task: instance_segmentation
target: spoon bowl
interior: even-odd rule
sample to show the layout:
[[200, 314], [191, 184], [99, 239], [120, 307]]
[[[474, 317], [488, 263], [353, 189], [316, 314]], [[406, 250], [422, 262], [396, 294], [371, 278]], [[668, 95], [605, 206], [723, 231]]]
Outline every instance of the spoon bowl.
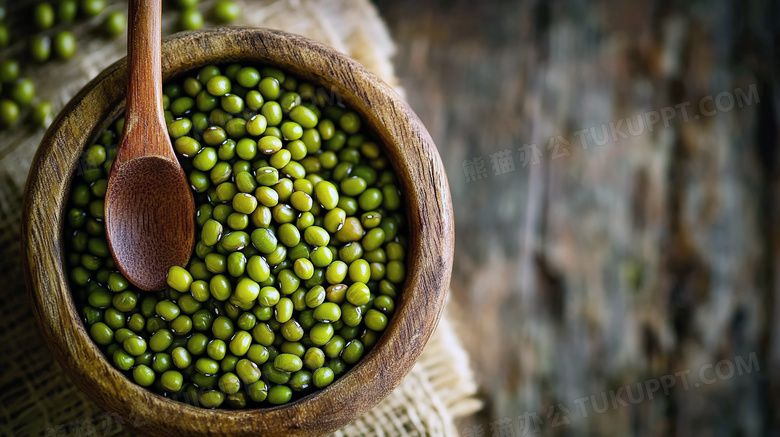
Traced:
[[191, 254], [194, 238], [194, 203], [187, 179], [178, 162], [158, 156], [145, 156], [128, 161], [112, 173], [109, 183], [106, 207], [106, 230], [111, 251], [121, 272], [138, 287], [144, 290], [158, 290], [165, 287], [168, 268], [173, 265], [185, 266]]
[[22, 216], [22, 259], [30, 302], [39, 327], [52, 353], [75, 384], [104, 409], [122, 419], [124, 424], [148, 435], [163, 436], [251, 436], [316, 436], [333, 432], [369, 410], [393, 390], [410, 371], [435, 328], [443, 310], [451, 274], [453, 250], [453, 212], [446, 174], [433, 141], [418, 117], [392, 89], [364, 67], [331, 48], [299, 36], [272, 30], [230, 27], [179, 34], [165, 41], [162, 48], [162, 73], [164, 80], [206, 65], [236, 62], [276, 66], [312, 83], [331, 98], [353, 108], [376, 135], [396, 173], [404, 199], [409, 227], [406, 281], [399, 291], [395, 312], [375, 346], [354, 367], [329, 386], [293, 402], [273, 408], [244, 410], [208, 410], [165, 398], [135, 384], [113, 366], [90, 337], [77, 311], [65, 268], [63, 229], [72, 178], [85, 148], [123, 111], [128, 64], [123, 60], [105, 70], [72, 99], [50, 126], [35, 157], [27, 183]]

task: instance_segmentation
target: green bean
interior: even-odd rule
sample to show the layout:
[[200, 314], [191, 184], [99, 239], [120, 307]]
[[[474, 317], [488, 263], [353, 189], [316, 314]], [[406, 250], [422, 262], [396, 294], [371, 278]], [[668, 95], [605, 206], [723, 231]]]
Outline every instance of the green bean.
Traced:
[[319, 388], [323, 388], [329, 385], [334, 379], [334, 371], [327, 367], [321, 367], [313, 371], [312, 378], [312, 382], [315, 386]]
[[35, 96], [35, 87], [31, 79], [24, 78], [16, 81], [12, 86], [10, 94], [14, 101], [21, 106], [28, 106], [32, 101]]
[[181, 12], [179, 16], [178, 25], [179, 29], [184, 30], [196, 30], [202, 28], [204, 24], [204, 18], [201, 12], [195, 9], [188, 9]]
[[58, 58], [62, 60], [68, 60], [75, 54], [76, 48], [76, 43], [75, 36], [69, 31], [60, 31], [55, 36], [53, 42], [54, 51]]
[[213, 339], [208, 343], [206, 351], [209, 357], [215, 360], [221, 361], [226, 355], [227, 347], [225, 341], [218, 339]]
[[231, 0], [218, 0], [213, 6], [211, 12], [216, 22], [223, 23], [228, 23], [233, 21], [240, 16], [241, 11], [237, 3]]
[[33, 59], [38, 62], [44, 62], [48, 60], [50, 56], [51, 52], [51, 40], [49, 36], [45, 35], [34, 35], [30, 41], [30, 53]]
[[114, 37], [119, 35], [124, 32], [126, 27], [127, 19], [124, 13], [117, 11], [111, 13], [106, 16], [103, 22], [103, 31], [110, 37]]

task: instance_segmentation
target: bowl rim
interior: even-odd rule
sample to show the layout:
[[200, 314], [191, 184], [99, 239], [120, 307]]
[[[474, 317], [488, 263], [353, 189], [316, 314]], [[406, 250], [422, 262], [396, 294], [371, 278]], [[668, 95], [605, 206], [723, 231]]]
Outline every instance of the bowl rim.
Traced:
[[35, 156], [25, 187], [21, 232], [23, 269], [33, 313], [51, 352], [71, 379], [102, 408], [123, 418], [128, 426], [153, 435], [199, 435], [208, 434], [243, 435], [319, 435], [337, 430], [369, 410], [394, 389], [414, 366], [442, 313], [450, 281], [453, 253], [453, 211], [447, 179], [438, 151], [420, 119], [392, 88], [357, 62], [327, 46], [301, 36], [277, 30], [240, 27], [222, 27], [177, 34], [164, 40], [162, 69], [165, 80], [204, 65], [237, 62], [272, 65], [333, 91], [344, 103], [360, 114], [380, 139], [400, 181], [407, 204], [410, 230], [407, 275], [395, 312], [379, 341], [355, 366], [329, 386], [289, 404], [269, 408], [240, 410], [208, 410], [168, 399], [139, 386], [115, 369], [89, 336], [72, 299], [64, 269], [63, 226], [71, 177], [79, 164], [82, 150], [124, 109], [125, 57], [105, 69], [68, 103], [50, 125]]

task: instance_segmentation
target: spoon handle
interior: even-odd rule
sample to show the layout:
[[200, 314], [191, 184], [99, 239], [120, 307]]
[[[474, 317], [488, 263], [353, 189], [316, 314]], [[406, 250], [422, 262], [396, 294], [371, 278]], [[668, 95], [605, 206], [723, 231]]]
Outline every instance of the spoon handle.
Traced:
[[[147, 155], [158, 155], [176, 159], [168, 138], [162, 103], [161, 42], [161, 15], [162, 11], [161, 0], [129, 0], [128, 37], [128, 78], [126, 111], [123, 138], [132, 137], [133, 141], [123, 141], [124, 144], [134, 146], [119, 148], [117, 159], [121, 162]], [[165, 140], [149, 137], [165, 135]]]

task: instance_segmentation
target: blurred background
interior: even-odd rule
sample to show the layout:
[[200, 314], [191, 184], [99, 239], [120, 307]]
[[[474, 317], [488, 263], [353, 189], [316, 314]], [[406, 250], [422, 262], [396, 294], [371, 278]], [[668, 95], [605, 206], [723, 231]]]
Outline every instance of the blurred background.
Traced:
[[780, 435], [780, 273], [778, 155], [778, 6], [772, 1], [452, 1], [376, 0], [397, 44], [396, 68], [410, 104], [428, 127], [447, 167], [456, 217], [456, 249], [451, 298], [459, 309], [460, 334], [472, 358], [486, 408], [458, 426], [464, 436], [577, 435], [622, 436], [673, 436]]

